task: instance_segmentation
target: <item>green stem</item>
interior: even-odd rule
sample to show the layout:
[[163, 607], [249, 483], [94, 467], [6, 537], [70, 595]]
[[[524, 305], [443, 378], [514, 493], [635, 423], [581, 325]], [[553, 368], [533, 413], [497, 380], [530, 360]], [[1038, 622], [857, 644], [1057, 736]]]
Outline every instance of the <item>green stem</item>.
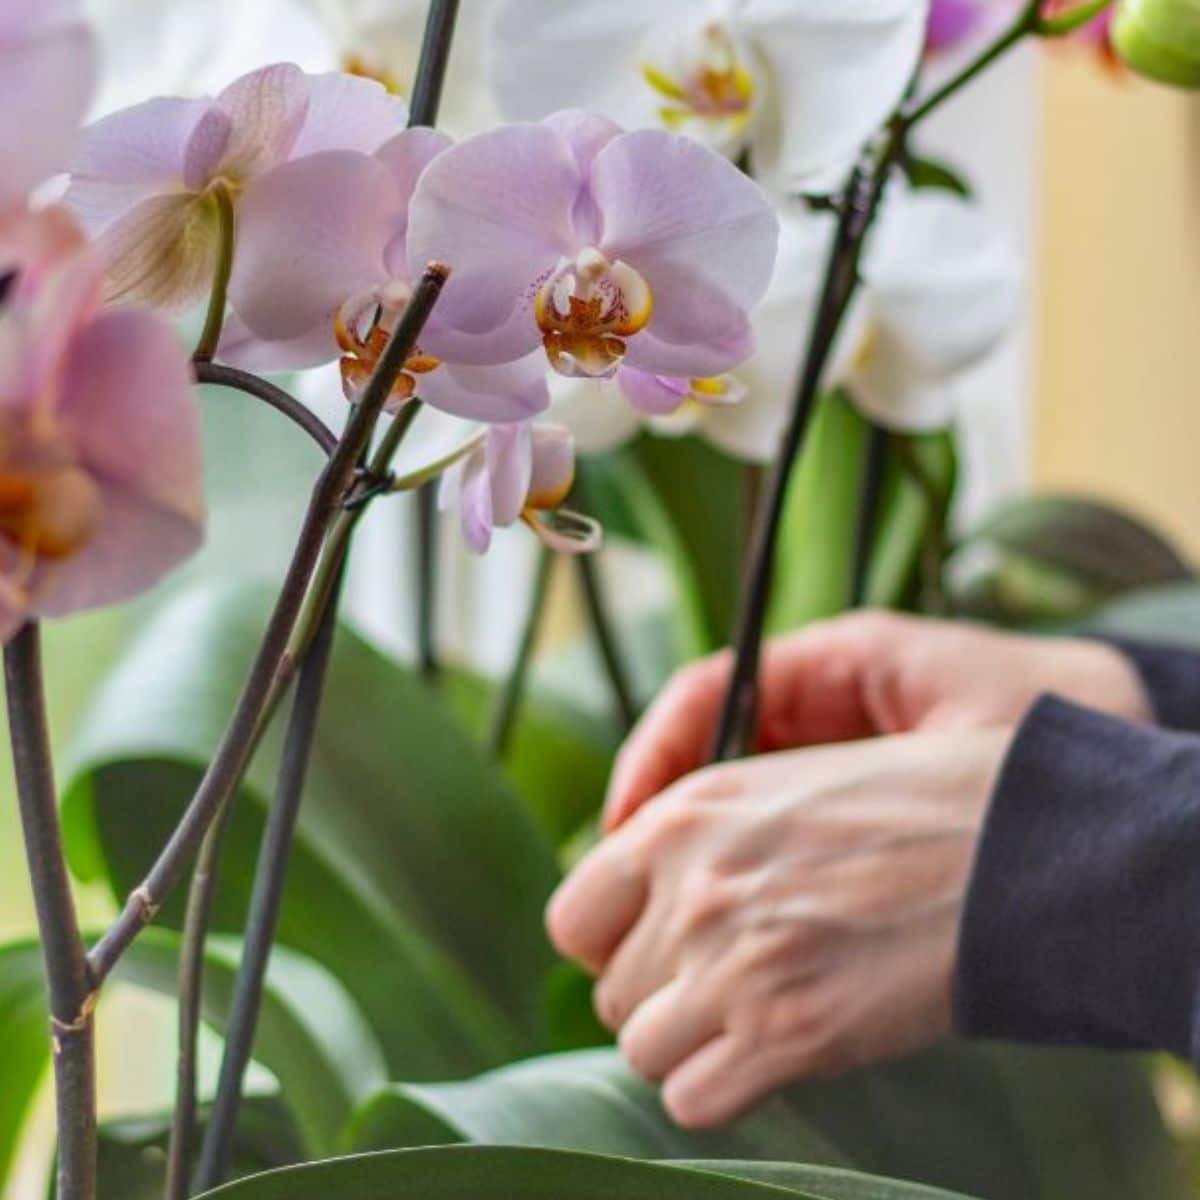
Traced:
[[618, 648], [614, 625], [606, 603], [594, 554], [578, 554], [575, 559], [592, 635], [609, 681], [618, 718], [623, 732], [629, 732], [636, 723], [639, 713], [636, 697]]
[[503, 689], [498, 693], [492, 713], [486, 743], [489, 751], [497, 760], [505, 758], [518, 712], [525, 692], [532, 660], [543, 618], [556, 556], [550, 549], [542, 547], [525, 623], [512, 666]]
[[459, 447], [424, 467], [405, 475], [397, 477], [390, 487], [393, 492], [406, 492], [414, 490], [435, 480], [479, 446], [484, 438], [481, 434], [472, 438]]
[[210, 362], [217, 352], [226, 316], [228, 288], [233, 266], [236, 237], [236, 217], [232, 195], [224, 182], [219, 181], [210, 189], [216, 205], [219, 230], [219, 245], [218, 258], [205, 323], [193, 355], [195, 362]]
[[1090, 0], [1057, 17], [1043, 17], [1039, 16], [1035, 30], [1038, 36], [1049, 38], [1065, 37], [1075, 32], [1096, 18], [1112, 4], [1114, 0]]

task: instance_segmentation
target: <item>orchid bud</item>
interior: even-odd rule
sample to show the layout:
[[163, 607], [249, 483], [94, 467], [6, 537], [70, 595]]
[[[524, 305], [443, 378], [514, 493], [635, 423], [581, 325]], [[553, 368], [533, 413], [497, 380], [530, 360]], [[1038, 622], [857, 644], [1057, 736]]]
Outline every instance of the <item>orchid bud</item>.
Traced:
[[1135, 72], [1160, 82], [1184, 88], [1200, 88], [1200, 0], [1121, 0], [1116, 9], [1112, 31], [1112, 40], [1119, 56]]

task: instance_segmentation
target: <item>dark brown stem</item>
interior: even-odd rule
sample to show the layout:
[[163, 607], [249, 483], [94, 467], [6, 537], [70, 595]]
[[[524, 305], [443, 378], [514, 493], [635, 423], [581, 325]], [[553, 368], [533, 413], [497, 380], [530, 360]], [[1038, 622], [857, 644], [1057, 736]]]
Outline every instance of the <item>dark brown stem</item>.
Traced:
[[249, 762], [265, 715], [271, 708], [295, 664], [287, 660], [287, 647], [320, 557], [327, 532], [354, 486], [356, 469], [394, 384], [444, 285], [449, 271], [440, 265], [430, 265], [420, 281], [348, 423], [345, 432], [316, 483], [289, 569], [260, 647], [235, 710], [215, 754], [182, 819], [141, 885], [133, 892], [122, 913], [88, 957], [95, 977], [101, 983], [139, 933], [153, 918], [193, 860], [215, 815], [240, 784]]
[[62, 845], [44, 693], [39, 626], [32, 622], [24, 626], [5, 646], [4, 659], [9, 727], [21, 820], [43, 953], [48, 988], [58, 1124], [57, 1200], [95, 1200], [97, 1192], [95, 1062], [93, 1013], [97, 992], [80, 932]]

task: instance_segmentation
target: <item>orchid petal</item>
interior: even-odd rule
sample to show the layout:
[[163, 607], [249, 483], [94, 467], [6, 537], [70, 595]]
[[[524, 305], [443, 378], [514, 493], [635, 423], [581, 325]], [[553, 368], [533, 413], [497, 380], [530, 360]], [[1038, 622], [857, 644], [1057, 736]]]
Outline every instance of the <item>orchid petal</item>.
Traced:
[[398, 215], [392, 238], [385, 255], [389, 271], [394, 276], [407, 275], [407, 233], [411, 200], [422, 173], [435, 158], [454, 144], [448, 135], [436, 130], [420, 127], [403, 131], [380, 146], [374, 155], [389, 171], [397, 188], [398, 204]]
[[426, 336], [434, 352], [457, 361], [480, 364], [508, 361], [525, 356], [537, 346], [541, 337], [532, 316], [533, 291], [541, 278], [555, 267], [559, 258], [574, 249], [571, 217], [583, 184], [569, 144], [553, 130], [542, 125], [515, 125], [480, 134], [446, 150], [430, 164], [420, 179], [410, 207], [408, 251], [410, 273], [415, 278], [431, 260], [448, 263], [452, 272]]
[[203, 299], [212, 286], [220, 247], [220, 227], [214, 204], [184, 191], [148, 198], [108, 227], [97, 241], [104, 258], [109, 300], [142, 304], [169, 312], [180, 312]]
[[575, 444], [571, 432], [562, 426], [551, 424], [536, 424], [531, 429], [532, 466], [527, 492], [527, 505], [537, 509], [556, 508], [571, 489], [575, 476]]
[[239, 204], [238, 247], [229, 291], [231, 303], [253, 333], [267, 340], [290, 340], [306, 336], [318, 328], [332, 329], [335, 313], [350, 296], [385, 282], [383, 254], [400, 208], [396, 188], [386, 168], [374, 158], [354, 151], [328, 151], [279, 166], [251, 183]]
[[136, 205], [156, 195], [182, 189], [187, 146], [200, 121], [211, 106], [211, 101], [162, 98], [145, 102], [99, 120], [83, 131], [64, 202], [74, 211], [90, 234], [99, 234]]
[[300, 134], [309, 111], [309, 81], [299, 67], [289, 63], [277, 63], [244, 75], [222, 91], [194, 129], [185, 154], [184, 179], [188, 187], [199, 190], [219, 174], [245, 181], [287, 159]]
[[55, 13], [35, 14], [20, 5], [6, 17], [0, 36], [0, 163], [0, 209], [19, 202], [35, 187], [57, 171], [65, 170], [78, 137], [80, 124], [92, 94], [96, 77], [96, 48], [92, 34], [81, 21], [69, 19], [72, 10], [56, 6]]
[[92, 538], [75, 554], [40, 566], [33, 591], [33, 607], [40, 615], [55, 616], [126, 599], [150, 586], [197, 548], [202, 536], [203, 504], [201, 488], [200, 429], [187, 360], [170, 327], [149, 314], [127, 311], [104, 315], [80, 334], [74, 344], [64, 384], [63, 416], [72, 422], [82, 463], [102, 487], [102, 518]]
[[622, 391], [631, 405], [646, 416], [662, 416], [675, 412], [689, 395], [690, 384], [688, 379], [651, 374], [631, 368], [623, 368], [618, 373], [617, 380]]
[[759, 302], [768, 287], [776, 260], [779, 220], [760, 187], [723, 158], [690, 139], [656, 130], [639, 130], [612, 141], [598, 154], [591, 172], [591, 189], [605, 221], [601, 248], [611, 260], [626, 260], [646, 278], [655, 294], [656, 310], [670, 311], [672, 301], [686, 299], [686, 292], [698, 283], [716, 289], [744, 311]]
[[492, 514], [495, 525], [505, 527], [516, 521], [525, 507], [533, 471], [533, 445], [529, 424], [510, 424], [489, 429], [485, 445], [485, 450], [492, 500]]
[[496, 424], [524, 421], [544, 411], [549, 403], [544, 356], [539, 351], [517, 362], [485, 367], [448, 362], [418, 378], [418, 391], [422, 399], [443, 412], [462, 418]]
[[[755, 338], [749, 319], [722, 296], [704, 291], [698, 285], [690, 294], [672, 293], [687, 303], [680, 315], [693, 318], [692, 341], [676, 341], [659, 335], [664, 326], [675, 335], [692, 331], [679, 328], [680, 322], [652, 321], [647, 328], [629, 340], [624, 365], [655, 374], [679, 377], [711, 377], [727, 373], [749, 358], [755, 347]], [[706, 336], [699, 331], [703, 328], [713, 330]]]
[[267, 340], [257, 337], [234, 311], [226, 316], [217, 357], [224, 363], [257, 373], [268, 373], [309, 369], [333, 361], [340, 353], [331, 322], [314, 326], [312, 330], [293, 339]]
[[373, 153], [408, 123], [408, 105], [402, 98], [391, 94], [379, 82], [339, 72], [332, 72], [308, 78], [309, 103], [305, 122], [291, 150], [291, 157], [297, 158], [327, 150], [342, 149]]
[[586, 454], [603, 453], [615, 449], [636, 437], [642, 424], [639, 414], [627, 400], [615, 379], [602, 380], [556, 376], [551, 379], [552, 404], [549, 413], [551, 418], [571, 431], [579, 452]]
[[899, 105], [911, 81], [922, 53], [929, 0], [751, 0], [743, 19], [768, 64], [770, 73], [770, 106], [761, 119], [755, 160], [764, 177], [786, 192], [821, 189], [842, 177], [867, 141]]
[[493, 517], [491, 484], [485, 454], [482, 449], [467, 459], [461, 468], [447, 475], [443, 487], [445, 502], [458, 502], [460, 523], [464, 538], [469, 548], [477, 554], [485, 554], [490, 547], [495, 523]]

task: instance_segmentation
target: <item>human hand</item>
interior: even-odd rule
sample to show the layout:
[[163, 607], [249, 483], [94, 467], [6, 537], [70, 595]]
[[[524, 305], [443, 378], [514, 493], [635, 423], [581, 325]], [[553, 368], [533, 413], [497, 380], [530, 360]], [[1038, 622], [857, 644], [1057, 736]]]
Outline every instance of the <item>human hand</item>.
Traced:
[[950, 1031], [951, 977], [965, 892], [981, 821], [1012, 730], [983, 730], [951, 734], [916, 734], [772, 755], [709, 768], [680, 782], [602, 842], [562, 885], [548, 909], [548, 928], [557, 947], [599, 975], [595, 1007], [635, 1071], [652, 1081], [665, 1081], [663, 1103], [676, 1121], [692, 1128], [724, 1124], [782, 1085], [804, 1078], [831, 1075], [929, 1045]]
[[[834, 619], [770, 641], [763, 654], [757, 750], [771, 751], [916, 730], [949, 731], [1015, 724], [1038, 695], [1050, 690], [1068, 699], [1134, 721], [1151, 720], [1149, 702], [1134, 668], [1120, 652], [1100, 642], [1071, 638], [1045, 638], [1001, 633], [966, 623], [932, 620], [884, 612], [865, 612]], [[730, 655], [723, 653], [690, 665], [676, 674], [623, 747], [613, 774], [604, 816], [606, 829], [614, 829], [654, 795], [704, 763], [729, 674]]]

